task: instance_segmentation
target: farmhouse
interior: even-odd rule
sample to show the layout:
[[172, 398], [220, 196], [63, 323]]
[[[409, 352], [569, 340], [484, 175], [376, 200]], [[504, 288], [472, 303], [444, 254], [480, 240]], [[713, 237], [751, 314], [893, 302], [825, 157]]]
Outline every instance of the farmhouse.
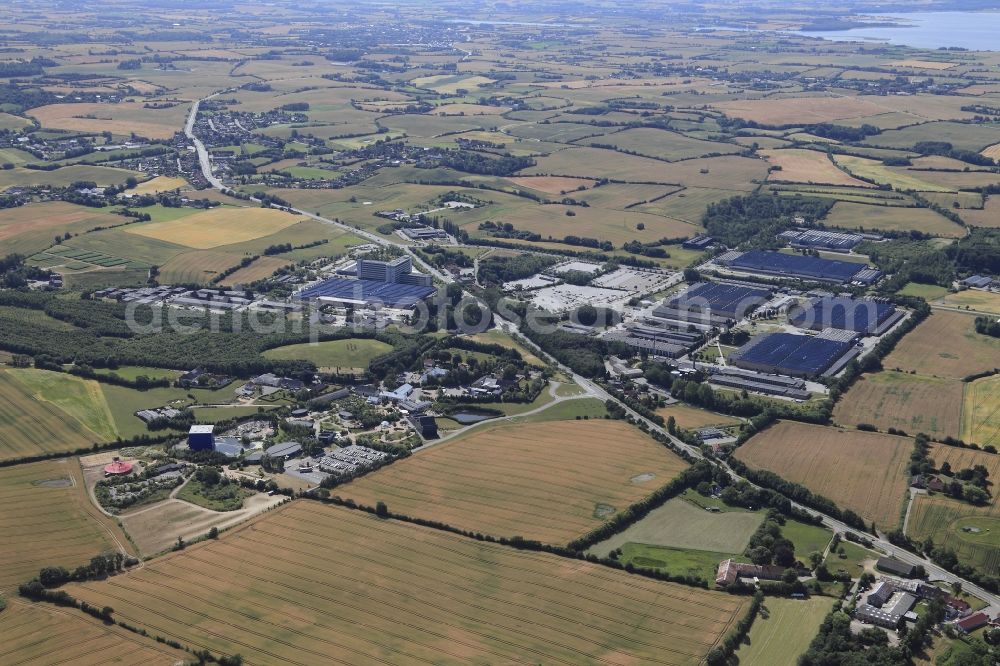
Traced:
[[964, 633], [968, 633], [989, 623], [989, 618], [985, 613], [979, 612], [956, 621], [954, 624], [958, 629]]
[[720, 562], [717, 572], [716, 585], [725, 586], [734, 583], [740, 578], [753, 578], [773, 580], [780, 580], [785, 571], [785, 567], [774, 565], [759, 565], [734, 562], [731, 558]]

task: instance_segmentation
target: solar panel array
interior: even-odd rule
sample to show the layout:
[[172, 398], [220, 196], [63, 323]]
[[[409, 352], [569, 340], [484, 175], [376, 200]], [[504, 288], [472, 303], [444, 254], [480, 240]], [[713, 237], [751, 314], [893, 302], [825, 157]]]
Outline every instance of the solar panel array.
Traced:
[[866, 267], [861, 264], [800, 255], [761, 250], [751, 250], [727, 262], [732, 266], [740, 269], [805, 278], [844, 282], [848, 282], [858, 273]]
[[751, 341], [732, 354], [730, 360], [735, 366], [772, 373], [803, 376], [819, 375], [851, 349], [851, 343], [825, 339], [810, 336], [779, 332], [765, 335]]
[[769, 290], [729, 284], [702, 282], [694, 285], [668, 301], [666, 306], [683, 310], [709, 310], [713, 313], [731, 318], [741, 318], [768, 300], [772, 294]]
[[872, 333], [896, 311], [893, 304], [839, 297], [816, 298], [806, 306], [792, 311], [789, 315], [789, 322], [797, 327], [818, 330], [833, 328], [867, 334]]
[[320, 298], [349, 299], [382, 304], [387, 307], [408, 307], [435, 294], [437, 288], [414, 285], [389, 283], [367, 280], [353, 280], [341, 278], [331, 278], [300, 291], [298, 297], [304, 300]]

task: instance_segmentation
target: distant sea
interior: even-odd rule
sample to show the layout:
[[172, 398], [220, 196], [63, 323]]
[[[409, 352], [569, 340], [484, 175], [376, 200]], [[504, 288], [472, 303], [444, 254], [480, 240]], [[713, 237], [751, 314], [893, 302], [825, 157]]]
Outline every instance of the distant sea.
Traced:
[[903, 24], [897, 27], [876, 26], [834, 31], [799, 31], [795, 34], [840, 41], [875, 41], [921, 48], [935, 49], [945, 47], [961, 47], [969, 50], [1000, 51], [1000, 11], [980, 12], [925, 12], [878, 14], [877, 19], [890, 20]]

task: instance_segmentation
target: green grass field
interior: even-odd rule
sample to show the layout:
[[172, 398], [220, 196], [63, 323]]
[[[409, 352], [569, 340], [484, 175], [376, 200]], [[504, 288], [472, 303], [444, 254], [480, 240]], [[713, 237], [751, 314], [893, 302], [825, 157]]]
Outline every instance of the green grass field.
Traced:
[[929, 301], [940, 298], [949, 293], [948, 288], [937, 285], [929, 285], [910, 282], [905, 285], [898, 293], [901, 295], [919, 297]]
[[833, 534], [830, 530], [821, 526], [811, 525], [793, 520], [787, 520], [782, 529], [782, 535], [792, 541], [795, 547], [795, 556], [804, 562], [808, 562], [809, 553], [816, 552], [822, 553], [832, 538]]
[[318, 368], [349, 368], [366, 369], [372, 360], [392, 351], [392, 346], [377, 340], [367, 339], [349, 339], [314, 343], [305, 343], [275, 348], [265, 351], [262, 356], [276, 360], [301, 360], [313, 362]]
[[745, 558], [739, 557], [733, 558], [733, 554], [692, 549], [685, 549], [630, 542], [621, 546], [620, 561], [625, 564], [631, 563], [634, 567], [653, 569], [676, 575], [696, 576], [708, 581], [713, 587], [720, 561], [732, 558], [741, 561], [750, 561]]
[[828, 597], [817, 597], [801, 600], [768, 597], [765, 601], [763, 609], [755, 620], [745, 643], [737, 650], [736, 655], [741, 666], [771, 666], [796, 663], [798, 656], [805, 652], [823, 620], [832, 608], [834, 600]]
[[31, 369], [8, 369], [5, 374], [20, 384], [26, 392], [44, 408], [56, 409], [77, 422], [100, 441], [113, 441], [118, 433], [108, 405], [101, 390], [101, 386], [95, 381], [87, 380], [70, 375], [51, 371]]
[[961, 435], [964, 441], [976, 443], [981, 446], [1000, 446], [1000, 375], [992, 375], [964, 385], [964, 398], [963, 402]]
[[991, 509], [978, 507], [942, 496], [917, 496], [912, 507], [907, 531], [908, 535], [921, 540], [931, 537], [936, 544], [945, 544], [956, 553], [960, 561], [980, 569], [991, 575], [1000, 574], [1000, 517], [990, 514]]

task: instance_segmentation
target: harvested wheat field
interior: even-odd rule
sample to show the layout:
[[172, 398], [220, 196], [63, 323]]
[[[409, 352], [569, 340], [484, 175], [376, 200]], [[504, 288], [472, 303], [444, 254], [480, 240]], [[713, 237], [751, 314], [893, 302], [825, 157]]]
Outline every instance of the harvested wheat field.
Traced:
[[445, 522], [456, 527], [497, 536], [519, 536], [557, 544], [566, 543], [586, 533], [672, 479], [687, 466], [681, 459], [640, 431], [620, 421], [582, 420], [492, 427], [434, 447], [338, 489], [338, 494], [369, 506], [383, 500], [392, 512]]
[[198, 249], [206, 249], [253, 240], [276, 233], [299, 222], [304, 218], [275, 209], [253, 208], [219, 207], [166, 221], [128, 226], [127, 232]]
[[768, 470], [791, 482], [798, 483], [833, 501], [842, 508], [849, 509], [884, 529], [895, 527], [908, 487], [908, 463], [913, 444], [909, 438], [793, 422], [782, 421], [753, 437], [736, 451], [735, 456], [752, 468]]
[[17, 252], [26, 255], [34, 254], [50, 246], [55, 235], [61, 235], [67, 232], [81, 232], [96, 227], [120, 223], [120, 217], [102, 210], [63, 202], [41, 202], [0, 210], [0, 241], [4, 254]]
[[737, 100], [718, 103], [712, 105], [728, 116], [771, 125], [796, 124], [813, 124], [885, 113], [886, 109], [864, 97], [802, 97], [796, 98]]
[[852, 177], [837, 167], [824, 152], [801, 149], [780, 149], [761, 152], [772, 166], [782, 167], [780, 171], [774, 171], [769, 174], [768, 180], [803, 183], [838, 185], [871, 188], [870, 184]]
[[[933, 444], [929, 455], [939, 469], [944, 462], [949, 463], [953, 471], [957, 472], [962, 469], [971, 468], [977, 465], [983, 465], [989, 471], [989, 480], [994, 484], [1000, 483], [1000, 454], [989, 453], [974, 449], [962, 448], [940, 444]], [[991, 491], [992, 495], [989, 511], [992, 515], [1000, 517], [1000, 496], [993, 487]]]
[[315, 664], [516, 663], [629, 665], [639, 663], [698, 664], [741, 615], [749, 599], [642, 578], [582, 561], [515, 549], [300, 499], [232, 533], [150, 562], [142, 569], [106, 581], [67, 586], [68, 593], [97, 606], [113, 605], [116, 618], [191, 646], [226, 654], [242, 653], [252, 664]]
[[885, 369], [899, 369], [905, 372], [914, 371], [924, 375], [952, 378], [961, 378], [1000, 365], [1000, 339], [977, 334], [974, 329], [974, 315], [937, 310], [908, 334], [882, 362]]
[[584, 178], [553, 176], [524, 176], [508, 178], [508, 180], [518, 186], [532, 189], [549, 194], [560, 194], [574, 191], [581, 187], [590, 189], [597, 181]]
[[991, 445], [1000, 448], [1000, 375], [994, 375], [989, 377], [981, 378], [965, 385], [965, 391], [962, 418], [961, 439], [983, 446]]
[[948, 436], [956, 437], [960, 434], [963, 409], [963, 383], [956, 379], [946, 379], [889, 371], [862, 376], [836, 404], [833, 415], [836, 422], [846, 427], [852, 427], [865, 423], [873, 425], [884, 431], [890, 428], [900, 429], [912, 435], [922, 432], [939, 439]]
[[142, 102], [123, 102], [116, 104], [94, 103], [68, 103], [52, 104], [28, 110], [27, 115], [36, 118], [44, 129], [60, 129], [88, 133], [97, 133], [108, 131], [116, 135], [128, 136], [133, 133], [151, 139], [169, 139], [182, 128], [190, 106], [182, 104], [162, 109], [145, 108]]
[[154, 665], [172, 666], [190, 659], [189, 654], [156, 642], [114, 625], [107, 625], [100, 620], [73, 609], [64, 609], [48, 604], [30, 604], [18, 601], [0, 614], [0, 662], [8, 666], [56, 666], [70, 663], [76, 666], [102, 666], [113, 664], [141, 666]]
[[188, 183], [184, 178], [178, 177], [158, 176], [138, 185], [128, 193], [138, 195], [155, 194], [174, 190], [187, 187]]
[[[110, 550], [117, 550], [119, 542], [124, 543], [125, 539], [119, 528], [96, 509], [87, 494], [77, 459], [63, 459], [0, 469], [0, 506], [6, 507], [0, 514], [0, 532], [3, 536], [3, 546], [0, 550], [0, 592], [8, 592], [35, 576], [43, 566], [64, 566], [69, 569], [88, 562], [94, 556]], [[7, 509], [16, 506], [16, 511]]]

